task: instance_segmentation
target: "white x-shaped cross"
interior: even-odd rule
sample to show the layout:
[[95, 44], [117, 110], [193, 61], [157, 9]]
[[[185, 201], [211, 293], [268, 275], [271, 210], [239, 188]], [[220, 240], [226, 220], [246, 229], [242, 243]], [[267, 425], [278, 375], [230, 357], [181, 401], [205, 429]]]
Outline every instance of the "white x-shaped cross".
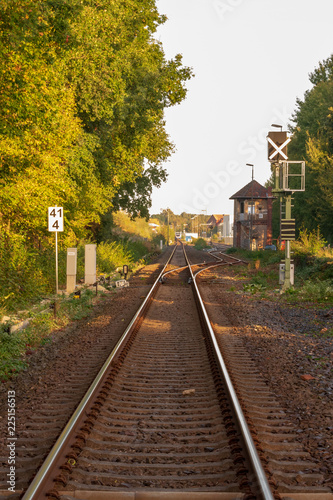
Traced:
[[287, 138], [287, 139], [281, 146], [277, 146], [270, 137], [267, 137], [268, 141], [275, 149], [274, 153], [271, 154], [269, 158], [269, 160], [273, 159], [279, 152], [283, 157], [286, 161], [288, 159], [287, 155], [281, 150], [291, 141], [291, 138]]

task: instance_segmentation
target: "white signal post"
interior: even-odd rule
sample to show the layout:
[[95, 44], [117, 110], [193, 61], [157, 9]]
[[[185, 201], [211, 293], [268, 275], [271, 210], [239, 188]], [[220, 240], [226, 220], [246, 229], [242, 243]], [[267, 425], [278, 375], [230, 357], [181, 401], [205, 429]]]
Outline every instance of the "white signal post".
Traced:
[[63, 207], [53, 206], [55, 207], [48, 207], [48, 230], [51, 232], [55, 232], [56, 267], [56, 295], [58, 295], [58, 241], [57, 236], [58, 232], [62, 232], [64, 227]]

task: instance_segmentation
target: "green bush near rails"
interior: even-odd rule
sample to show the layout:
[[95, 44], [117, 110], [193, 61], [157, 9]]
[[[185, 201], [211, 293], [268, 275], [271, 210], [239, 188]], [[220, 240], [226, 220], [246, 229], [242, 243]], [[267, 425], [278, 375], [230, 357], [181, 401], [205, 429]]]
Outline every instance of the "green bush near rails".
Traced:
[[333, 302], [333, 285], [331, 280], [322, 281], [318, 280], [308, 280], [302, 286], [296, 287], [292, 287], [285, 291], [284, 296], [283, 296], [286, 301], [293, 304], [298, 303], [313, 303], [327, 305], [331, 305]]
[[234, 247], [230, 247], [232, 248], [228, 248], [226, 251], [226, 254], [233, 254], [237, 253], [239, 249], [238, 249]]
[[115, 271], [117, 267], [119, 267], [125, 264], [132, 266], [136, 263], [142, 263], [142, 259], [149, 253], [149, 248], [144, 243], [139, 240], [132, 241], [128, 238], [126, 238], [121, 241], [113, 241], [100, 243], [97, 248], [97, 266], [100, 273], [105, 273], [109, 274]]
[[52, 269], [53, 271], [53, 283], [54, 281], [54, 257], [51, 261], [52, 254], [49, 249], [37, 250], [32, 244], [28, 246], [22, 236], [15, 235], [10, 237], [2, 235], [0, 238], [0, 311], [6, 311], [11, 312], [18, 308], [23, 308], [28, 306], [46, 294], [52, 293]]
[[252, 262], [258, 260], [260, 260], [262, 264], [273, 264], [281, 261], [284, 255], [282, 251], [258, 250], [253, 251], [232, 247], [225, 252], [228, 254], [236, 254], [240, 259], [244, 259]]
[[299, 291], [299, 296], [302, 300], [306, 301], [326, 303], [333, 303], [333, 284], [331, 280], [327, 280], [323, 281], [319, 280], [313, 281], [308, 280]]
[[6, 325], [0, 325], [0, 381], [8, 380], [14, 373], [17, 373], [26, 367], [26, 362], [22, 358], [23, 353], [25, 352], [26, 342], [22, 335], [18, 332], [15, 336], [11, 334], [7, 331], [5, 331]]
[[301, 229], [298, 240], [292, 243], [293, 258], [295, 262], [297, 276], [302, 283], [310, 279], [333, 280], [333, 250], [328, 247], [318, 228], [317, 230], [310, 232], [305, 229]]
[[294, 252], [304, 254], [320, 257], [332, 257], [332, 250], [328, 249], [326, 240], [322, 237], [319, 226], [316, 230], [309, 231], [303, 227], [300, 230], [298, 240], [292, 243], [292, 248]]
[[193, 239], [194, 245], [194, 247], [198, 250], [202, 250], [206, 248], [209, 248], [209, 246], [203, 238]]

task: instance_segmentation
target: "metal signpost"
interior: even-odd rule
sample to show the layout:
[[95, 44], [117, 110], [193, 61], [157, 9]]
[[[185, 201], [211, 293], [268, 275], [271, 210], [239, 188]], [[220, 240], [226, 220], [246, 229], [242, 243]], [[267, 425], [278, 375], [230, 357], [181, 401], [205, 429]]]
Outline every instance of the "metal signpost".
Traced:
[[55, 232], [55, 240], [56, 262], [56, 295], [58, 295], [58, 241], [57, 236], [58, 232], [63, 231], [64, 226], [63, 207], [59, 207], [55, 206], [56, 207], [48, 207], [48, 230], [51, 232]]
[[275, 180], [275, 185], [272, 192], [278, 194], [280, 198], [285, 200], [285, 216], [283, 220], [281, 216], [281, 224], [280, 239], [285, 241], [285, 266], [283, 290], [289, 289], [293, 280], [291, 277], [291, 260], [290, 241], [295, 240], [295, 219], [291, 219], [292, 195], [295, 191], [305, 191], [305, 162], [288, 161], [287, 146], [292, 139], [287, 137], [287, 132], [281, 130], [278, 132], [269, 132], [267, 137], [268, 143], [268, 158], [274, 168]]

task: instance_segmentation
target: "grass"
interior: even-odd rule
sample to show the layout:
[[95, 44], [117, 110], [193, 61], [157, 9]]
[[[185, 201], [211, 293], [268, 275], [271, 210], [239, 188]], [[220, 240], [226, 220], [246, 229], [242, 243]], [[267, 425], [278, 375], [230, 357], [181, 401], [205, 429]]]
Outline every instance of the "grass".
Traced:
[[54, 311], [49, 309], [42, 311], [32, 310], [29, 315], [32, 319], [26, 329], [10, 334], [9, 329], [10, 324], [0, 324], [0, 380], [4, 382], [27, 367], [29, 356], [36, 349], [40, 346], [46, 345], [53, 342], [58, 330], [68, 325], [71, 321], [78, 320], [88, 317], [91, 313], [93, 305], [93, 297], [95, 293], [88, 289], [81, 294], [81, 298], [77, 299], [72, 296], [68, 298], [64, 297], [59, 300], [59, 307], [57, 311], [57, 318], [54, 317]]
[[246, 281], [243, 285], [243, 293], [247, 293], [251, 295], [259, 295], [263, 297], [282, 301], [293, 304], [299, 303], [320, 305], [324, 307], [331, 306], [333, 302], [333, 257], [328, 257], [330, 250], [324, 250], [320, 247], [316, 255], [315, 251], [316, 249], [313, 239], [307, 238], [312, 243], [310, 248], [299, 242], [295, 242], [293, 258], [295, 262], [295, 285], [290, 288], [283, 293], [277, 295], [276, 291], [280, 288], [279, 281], [279, 264], [284, 257], [284, 252], [260, 251], [251, 251], [240, 249], [231, 248], [226, 252], [248, 261], [248, 265], [247, 270], [240, 267], [235, 272], [236, 277], [242, 281]]

